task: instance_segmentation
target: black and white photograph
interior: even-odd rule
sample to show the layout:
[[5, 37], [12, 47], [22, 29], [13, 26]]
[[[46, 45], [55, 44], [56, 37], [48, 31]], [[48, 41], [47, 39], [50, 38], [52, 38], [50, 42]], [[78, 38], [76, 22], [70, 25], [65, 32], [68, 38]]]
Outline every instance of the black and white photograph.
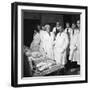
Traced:
[[22, 46], [24, 49], [23, 55], [24, 53], [23, 62], [23, 76], [28, 77], [33, 76], [31, 77], [38, 76], [44, 76], [63, 75], [80, 75], [80, 14], [78, 13], [72, 14], [74, 13], [69, 13], [63, 12], [57, 13], [51, 12], [50, 14], [47, 10], [47, 12], [37, 11], [32, 11], [34, 12], [27, 10], [29, 11], [22, 11], [23, 19], [22, 25], [23, 31], [23, 44]]
[[12, 59], [12, 86], [17, 86], [22, 85], [20, 86], [29, 85], [42, 85], [47, 84], [45, 85], [52, 84], [59, 84], [79, 82], [87, 82], [87, 39], [87, 25], [86, 27], [87, 21], [87, 7], [83, 6], [75, 6], [55, 5], [43, 4], [23, 3], [13, 3], [12, 6], [12, 35], [13, 33], [12, 37], [13, 45], [12, 43], [13, 51], [12, 49], [13, 54]]

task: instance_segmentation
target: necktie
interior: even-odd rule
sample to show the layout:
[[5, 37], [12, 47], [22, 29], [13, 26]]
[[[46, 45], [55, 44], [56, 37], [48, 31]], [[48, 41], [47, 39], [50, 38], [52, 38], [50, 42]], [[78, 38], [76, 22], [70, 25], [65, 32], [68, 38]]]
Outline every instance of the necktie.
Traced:
[[59, 32], [56, 27], [55, 37]]
[[67, 33], [69, 42], [67, 49], [67, 58], [69, 61], [69, 57], [70, 49], [70, 36], [69, 29], [67, 29]]
[[59, 32], [56, 27], [56, 32], [54, 33], [55, 35], [54, 40], [55, 40], [57, 35]]
[[70, 41], [70, 38], [69, 29], [67, 29], [67, 33], [69, 41]]

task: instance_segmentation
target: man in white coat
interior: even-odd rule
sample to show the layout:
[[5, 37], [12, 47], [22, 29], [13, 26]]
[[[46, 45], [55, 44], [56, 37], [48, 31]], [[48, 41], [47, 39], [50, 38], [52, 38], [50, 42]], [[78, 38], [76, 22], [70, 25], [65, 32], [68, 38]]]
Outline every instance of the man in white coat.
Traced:
[[73, 59], [73, 56], [75, 48], [74, 44], [75, 46], [75, 40], [76, 42], [75, 37], [75, 33], [76, 27], [75, 23], [72, 23], [71, 29], [72, 27], [72, 31], [71, 35], [72, 33], [70, 40], [70, 48], [69, 46], [70, 50], [69, 55], [69, 59], [72, 63]]
[[57, 64], [65, 65], [67, 61], [66, 58], [66, 50], [69, 42], [67, 34], [66, 34], [62, 28], [60, 30], [59, 28], [59, 33], [57, 34], [56, 39], [54, 43], [55, 44], [54, 49], [54, 57], [56, 61], [56, 65]]
[[79, 26], [80, 22], [78, 20], [77, 22], [77, 26], [79, 27], [75, 28], [74, 29], [74, 33], [72, 35], [70, 43], [70, 51], [69, 60], [74, 61], [76, 61], [78, 65], [79, 63], [80, 65], [80, 30], [79, 32], [80, 24]]
[[71, 29], [70, 24], [71, 23], [67, 22], [66, 23], [65, 33], [67, 34], [69, 42], [66, 52], [67, 52], [67, 59], [69, 60], [70, 48], [70, 43], [72, 35], [72, 27]]
[[66, 24], [65, 32], [67, 33], [69, 40], [69, 42], [72, 36], [72, 28], [70, 28], [70, 23], [68, 21]]
[[54, 40], [56, 36], [59, 31], [60, 28], [61, 30], [60, 22], [56, 22], [56, 26], [54, 27], [52, 31], [54, 34]]
[[53, 42], [53, 35], [51, 34], [54, 34], [50, 32], [50, 25], [46, 24], [48, 25], [45, 25], [45, 31], [44, 31], [40, 33], [41, 41], [41, 45], [40, 43], [41, 47], [45, 53], [46, 57], [52, 59], [53, 59], [53, 44], [52, 46]]

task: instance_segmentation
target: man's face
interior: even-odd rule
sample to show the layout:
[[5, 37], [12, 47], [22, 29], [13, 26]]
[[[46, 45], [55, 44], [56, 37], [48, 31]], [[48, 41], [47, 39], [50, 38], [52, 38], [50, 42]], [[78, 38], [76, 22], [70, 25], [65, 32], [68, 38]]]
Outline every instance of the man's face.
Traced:
[[80, 28], [80, 21], [78, 19], [77, 23], [77, 27]]
[[66, 28], [69, 28], [70, 27], [69, 23], [66, 23]]
[[59, 27], [60, 25], [60, 23], [58, 22], [56, 22], [56, 27]]
[[72, 27], [73, 30], [76, 26], [73, 22]]
[[59, 32], [63, 32], [63, 28], [61, 27], [59, 30], [58, 28]]

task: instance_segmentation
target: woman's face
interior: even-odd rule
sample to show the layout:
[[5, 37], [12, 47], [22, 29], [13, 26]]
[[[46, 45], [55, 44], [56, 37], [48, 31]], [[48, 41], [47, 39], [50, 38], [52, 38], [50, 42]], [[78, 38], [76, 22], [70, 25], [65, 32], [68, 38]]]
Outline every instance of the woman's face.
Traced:
[[46, 30], [49, 34], [50, 31], [50, 27], [51, 26], [47, 25]]

